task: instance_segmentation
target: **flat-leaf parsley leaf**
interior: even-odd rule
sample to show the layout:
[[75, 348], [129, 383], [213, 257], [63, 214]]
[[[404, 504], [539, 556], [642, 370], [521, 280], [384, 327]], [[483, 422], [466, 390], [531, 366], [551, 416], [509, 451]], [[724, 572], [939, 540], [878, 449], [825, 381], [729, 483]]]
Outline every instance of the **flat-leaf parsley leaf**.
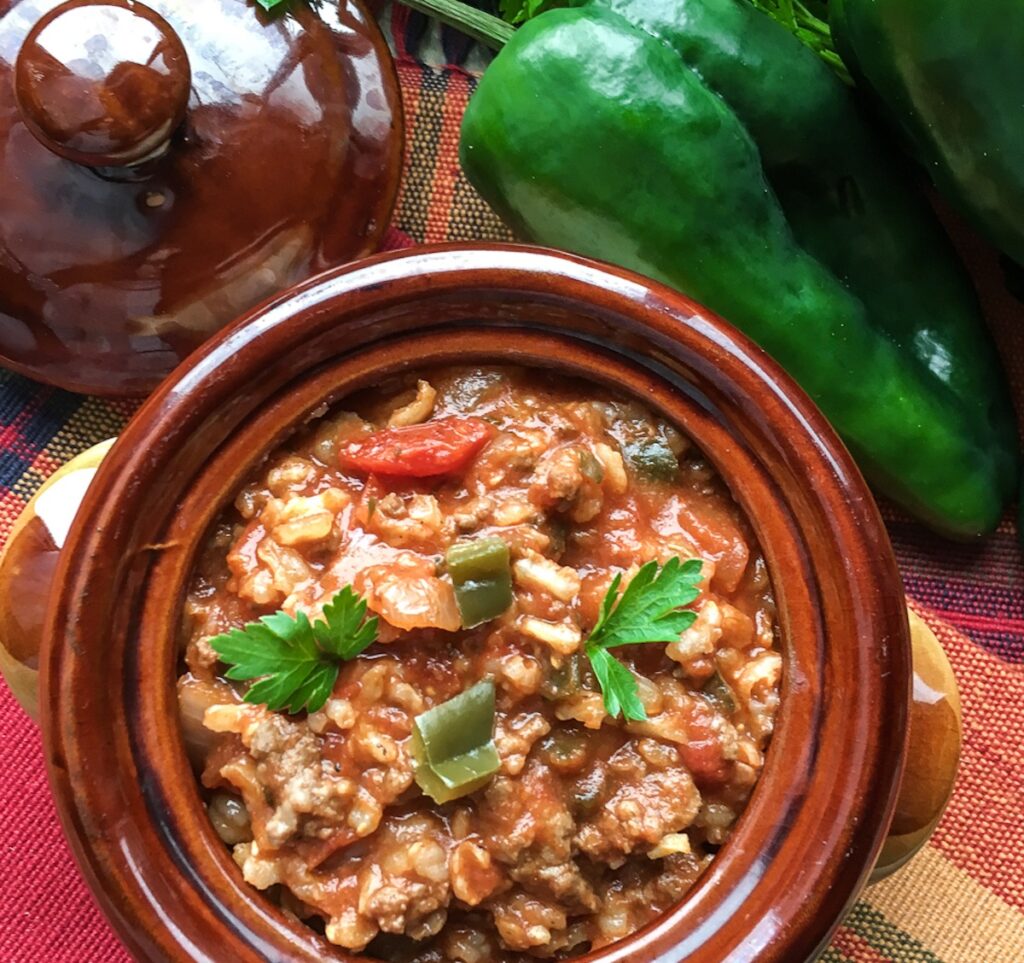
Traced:
[[616, 575], [603, 600], [598, 621], [587, 640], [585, 650], [603, 693], [606, 711], [614, 718], [621, 713], [626, 720], [643, 721], [647, 718], [633, 673], [607, 650], [618, 646], [656, 642], [674, 642], [696, 620], [696, 613], [682, 610], [698, 598], [703, 565], [700, 560], [683, 561], [673, 557], [662, 568], [655, 560], [643, 565], [619, 597], [622, 575]]
[[245, 695], [245, 702], [264, 704], [272, 711], [285, 709], [294, 714], [304, 709], [313, 712], [323, 707], [332, 692], [342, 662], [355, 658], [377, 639], [378, 617], [366, 618], [367, 604], [347, 585], [323, 609], [323, 619], [311, 622], [304, 612], [298, 612], [295, 617], [279, 612], [209, 640], [211, 646], [223, 662], [232, 666], [225, 675], [234, 680], [257, 680]]
[[520, 24], [552, 8], [573, 5], [569, 0], [500, 0], [499, 9], [502, 17], [508, 22], [514, 24]]

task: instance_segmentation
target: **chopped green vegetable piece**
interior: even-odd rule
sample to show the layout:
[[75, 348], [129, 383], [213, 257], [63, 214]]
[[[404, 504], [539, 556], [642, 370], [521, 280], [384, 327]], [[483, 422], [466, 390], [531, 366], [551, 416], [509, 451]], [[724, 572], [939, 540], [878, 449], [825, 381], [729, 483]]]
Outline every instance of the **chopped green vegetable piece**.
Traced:
[[720, 673], [716, 671], [703, 687], [703, 693], [710, 698], [725, 712], [730, 714], [736, 710], [735, 698], [731, 688]]
[[589, 737], [584, 729], [577, 728], [560, 728], [545, 736], [537, 745], [537, 757], [561, 772], [577, 772], [586, 761], [589, 744]]
[[576, 781], [573, 793], [572, 804], [574, 815], [578, 818], [584, 818], [593, 814], [602, 804], [607, 796], [608, 784], [607, 772], [603, 766], [596, 766]]
[[662, 568], [654, 560], [642, 566], [620, 597], [621, 574], [615, 577], [602, 603], [598, 621], [587, 640], [585, 650], [602, 690], [606, 711], [614, 718], [621, 713], [626, 720], [645, 721], [647, 716], [640, 698], [635, 676], [627, 667], [613, 657], [608, 650], [617, 646], [658, 642], [670, 643], [679, 639], [681, 633], [692, 625], [696, 618], [695, 612], [681, 610], [698, 598], [703, 566], [701, 560], [690, 560], [684, 563], [678, 558], [671, 558]]
[[485, 785], [501, 766], [493, 739], [495, 692], [493, 682], [485, 681], [475, 685], [444, 703], [417, 716], [414, 722], [411, 745], [413, 757], [416, 763], [415, 779], [423, 792], [440, 804], [470, 794]]
[[622, 447], [622, 453], [628, 464], [642, 476], [653, 480], [670, 481], [677, 477], [679, 466], [678, 459], [675, 453], [663, 438], [657, 437], [628, 441]]
[[500, 372], [484, 369], [479, 369], [470, 372], [452, 382], [443, 392], [443, 402], [445, 407], [458, 413], [473, 413], [478, 411], [484, 401], [496, 395], [504, 382], [504, 377]]
[[484, 745], [492, 738], [495, 712], [495, 687], [492, 681], [483, 681], [467, 689], [443, 703], [418, 715], [414, 721], [414, 727], [424, 743], [428, 761], [432, 764], [458, 757]]
[[678, 455], [671, 442], [671, 436], [677, 434], [669, 426], [649, 415], [637, 414], [636, 409], [623, 407], [610, 411], [607, 416], [609, 434], [615, 439], [626, 463], [642, 478], [672, 482], [677, 477], [679, 469]]
[[601, 484], [604, 478], [605, 470], [602, 464], [592, 451], [585, 449], [580, 452], [580, 466], [582, 474], [588, 479], [596, 484]]
[[559, 666], [549, 665], [545, 673], [540, 690], [542, 696], [549, 701], [559, 701], [570, 697], [578, 693], [582, 687], [582, 654], [577, 652], [567, 656], [563, 657]]
[[471, 628], [496, 617], [506, 611], [512, 602], [511, 572], [508, 546], [500, 537], [492, 536], [457, 544], [448, 549], [446, 556], [447, 567], [455, 589], [456, 599], [464, 628]]
[[435, 766], [419, 765], [421, 757], [417, 753], [417, 748], [422, 745], [414, 735], [413, 746], [413, 755], [418, 764], [415, 775], [416, 781], [422, 791], [437, 803], [442, 804], [473, 793], [487, 784], [500, 767], [500, 760], [493, 742], [456, 759]]

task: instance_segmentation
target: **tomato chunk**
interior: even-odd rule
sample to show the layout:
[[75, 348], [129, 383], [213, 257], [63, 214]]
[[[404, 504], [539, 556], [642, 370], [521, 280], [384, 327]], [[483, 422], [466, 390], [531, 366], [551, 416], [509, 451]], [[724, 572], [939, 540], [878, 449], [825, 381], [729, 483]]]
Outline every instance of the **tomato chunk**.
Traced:
[[690, 704], [690, 717], [685, 724], [686, 742], [678, 746], [684, 763], [691, 772], [698, 786], [725, 783], [728, 777], [729, 767], [725, 759], [721, 736], [714, 724], [714, 715], [703, 701], [695, 699]]
[[350, 443], [338, 453], [341, 467], [365, 472], [405, 477], [430, 477], [454, 472], [465, 466], [496, 433], [494, 426], [479, 418], [448, 417], [417, 425], [384, 429], [364, 439]]

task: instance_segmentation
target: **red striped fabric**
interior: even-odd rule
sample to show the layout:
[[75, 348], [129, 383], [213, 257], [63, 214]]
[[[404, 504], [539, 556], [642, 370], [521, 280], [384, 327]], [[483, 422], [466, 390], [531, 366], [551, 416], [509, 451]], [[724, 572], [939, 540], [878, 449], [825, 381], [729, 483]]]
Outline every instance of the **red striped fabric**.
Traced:
[[[954, 798], [931, 844], [898, 876], [866, 891], [823, 958], [834, 962], [1020, 963], [1024, 958], [1024, 655], [1024, 571], [1013, 522], [1008, 517], [998, 533], [978, 547], [951, 546], [886, 507], [886, 516], [910, 598], [944, 643], [962, 688], [965, 728], [964, 764]], [[128, 959], [97, 910], [60, 834], [46, 785], [37, 733], [4, 687], [0, 685], [0, 845], [4, 854], [0, 885], [0, 963], [122, 963]], [[473, 86], [473, 77], [458, 67], [429, 68], [414, 60], [404, 45], [408, 16], [396, 6], [393, 24], [409, 132], [400, 203], [386, 244], [397, 249], [418, 242], [505, 238], [508, 233], [470, 188], [457, 163], [458, 122]], [[16, 376], [0, 372], [0, 543], [31, 493], [63, 460], [121, 429], [131, 405], [83, 398], [35, 385]], [[1024, 309], [1003, 289], [994, 253], [950, 217], [955, 238], [979, 281], [1019, 402], [1024, 400]]]

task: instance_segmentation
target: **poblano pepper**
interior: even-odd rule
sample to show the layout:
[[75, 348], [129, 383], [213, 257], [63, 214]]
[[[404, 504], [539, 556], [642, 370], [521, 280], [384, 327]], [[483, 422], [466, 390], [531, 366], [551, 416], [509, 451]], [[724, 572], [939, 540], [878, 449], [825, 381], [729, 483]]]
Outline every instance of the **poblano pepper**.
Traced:
[[1017, 475], [1016, 437], [1006, 384], [968, 282], [936, 220], [894, 156], [873, 139], [846, 90], [821, 60], [772, 19], [739, 0], [590, 0], [579, 8], [546, 11], [517, 31], [486, 71], [463, 119], [461, 155], [469, 179], [519, 236], [626, 266], [682, 290], [742, 328], [787, 368], [830, 418], [875, 486], [939, 530], [954, 536], [971, 537], [993, 528], [1014, 491]]
[[1020, 64], [1024, 50], [1024, 10], [1017, 0], [831, 0], [829, 14], [838, 51], [858, 81], [871, 89], [939, 189], [1014, 260], [1024, 265], [1024, 78]]

